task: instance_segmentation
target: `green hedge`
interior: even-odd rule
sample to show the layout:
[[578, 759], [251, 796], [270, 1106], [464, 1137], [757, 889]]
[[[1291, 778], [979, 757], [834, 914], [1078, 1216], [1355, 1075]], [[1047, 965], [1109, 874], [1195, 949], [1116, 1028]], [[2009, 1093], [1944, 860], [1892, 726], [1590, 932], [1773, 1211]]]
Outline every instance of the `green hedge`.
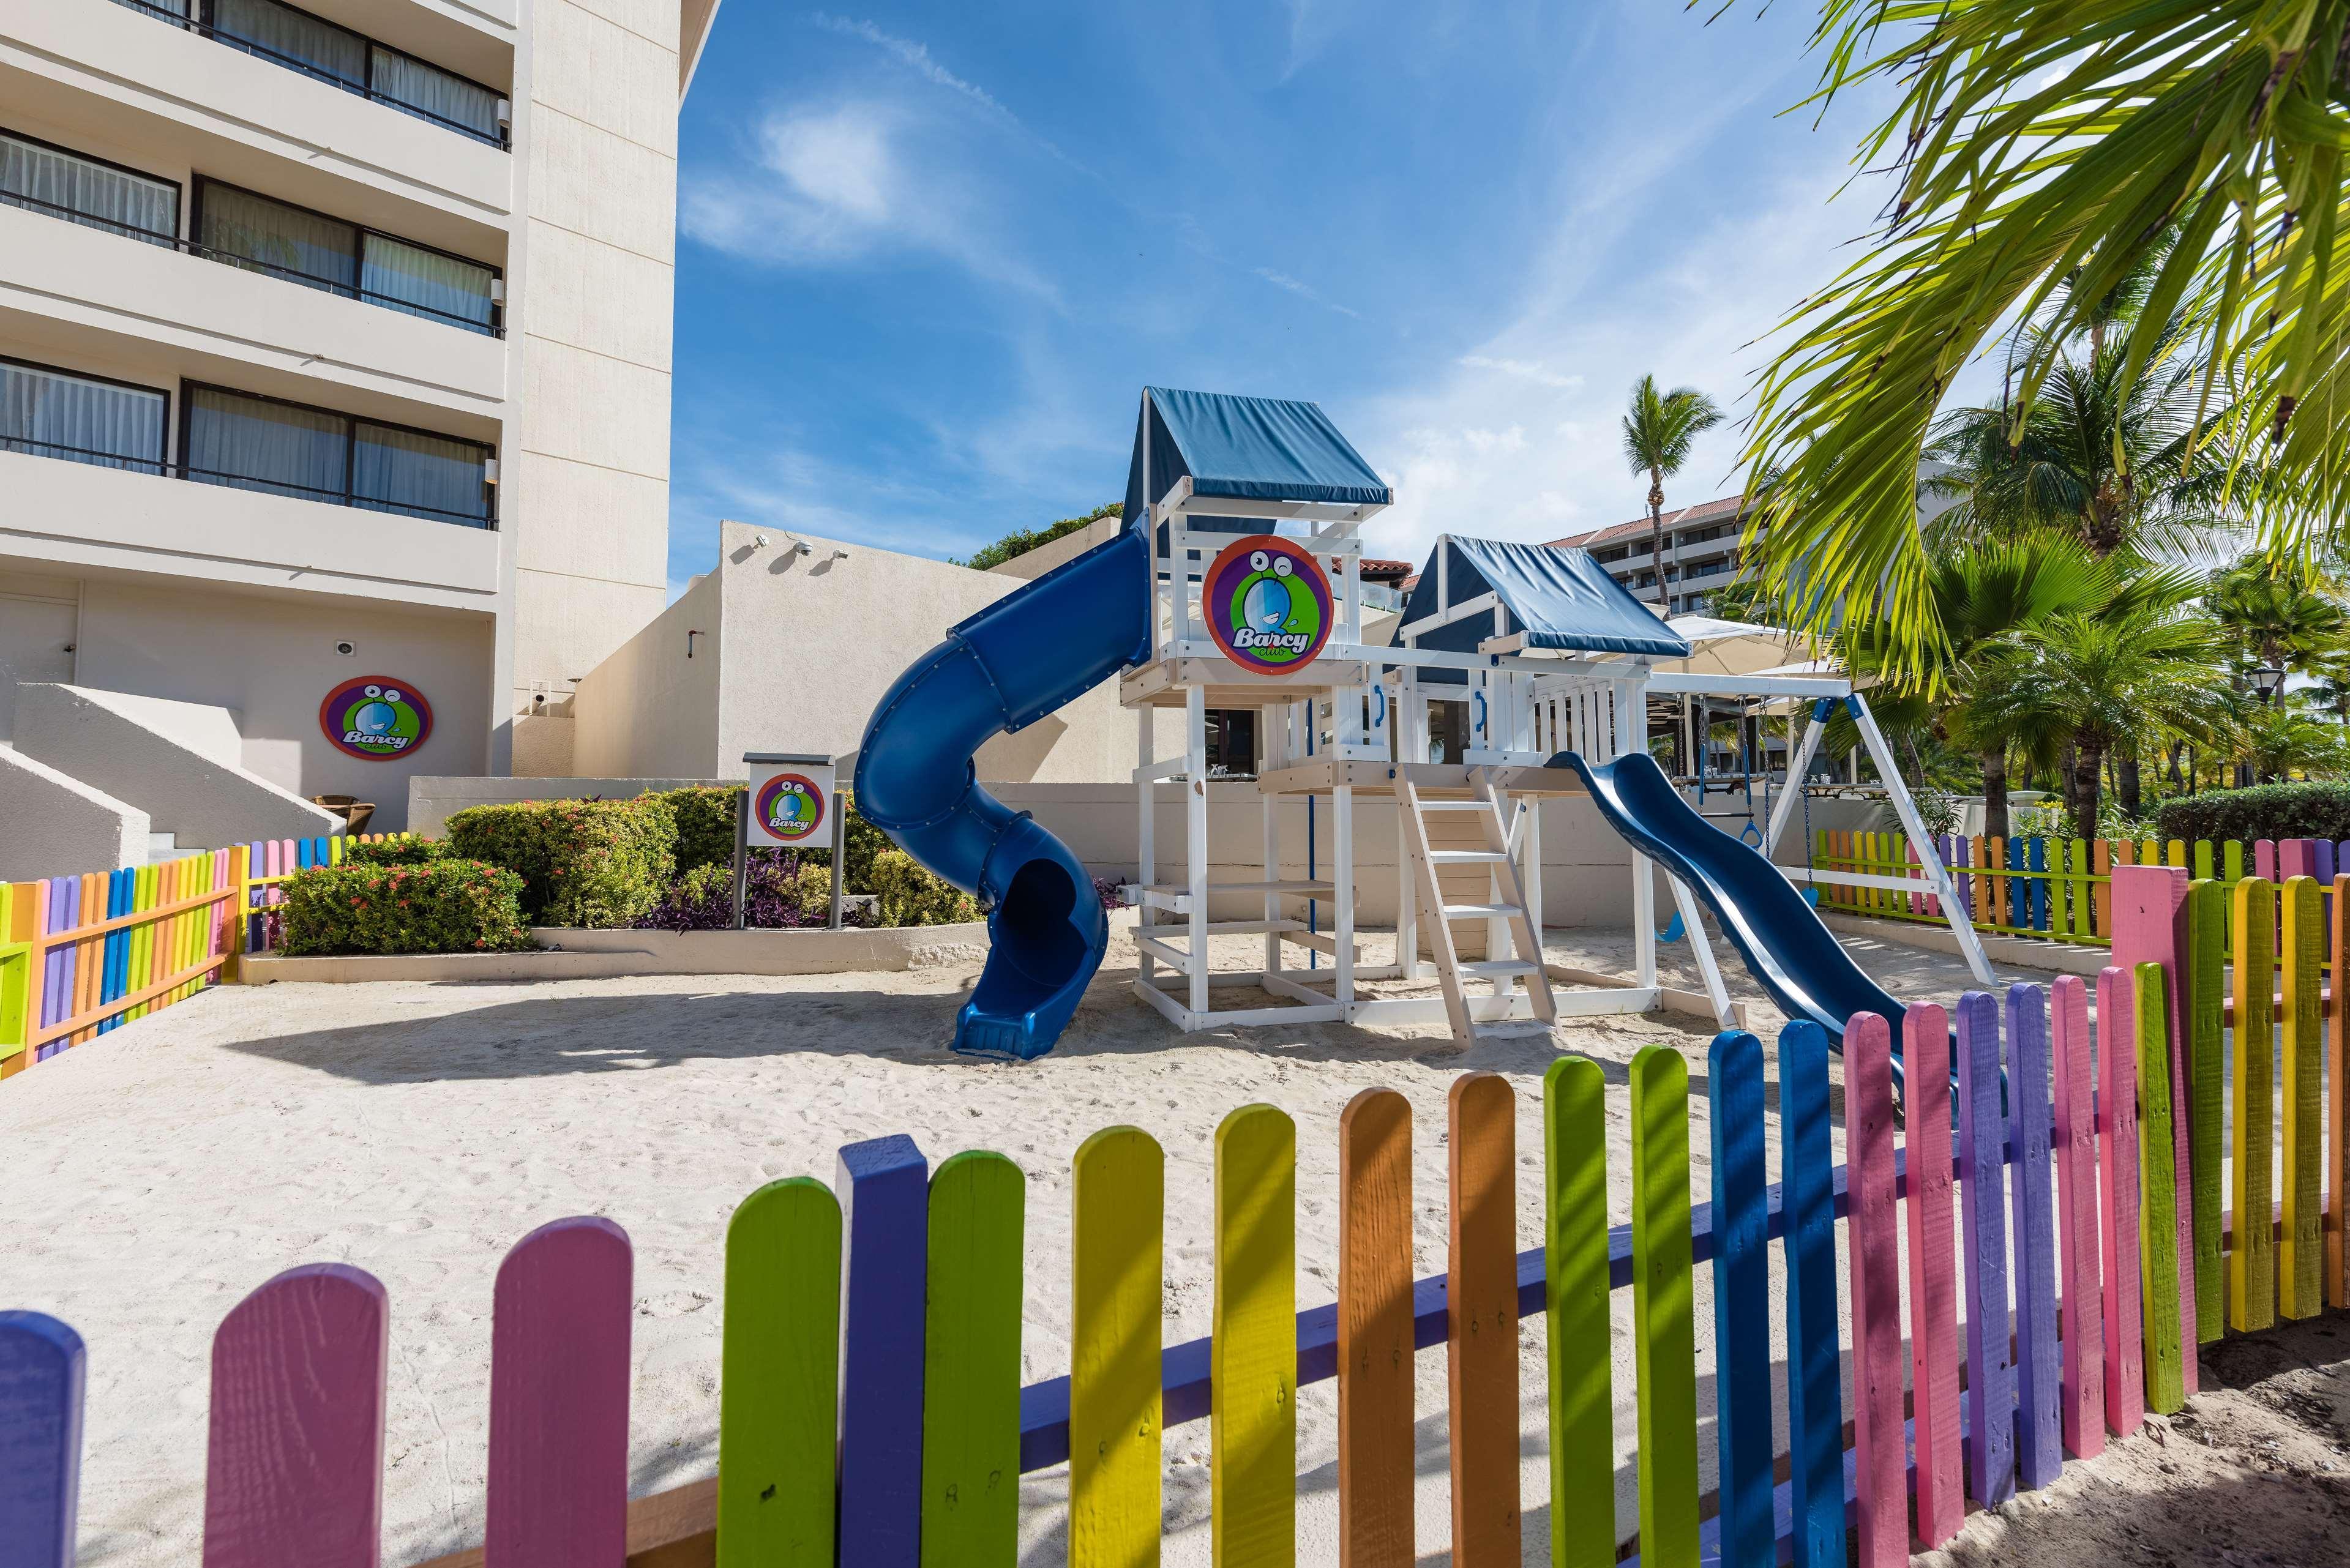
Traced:
[[510, 871], [476, 861], [443, 857], [423, 866], [342, 865], [301, 869], [285, 883], [283, 951], [291, 956], [355, 953], [376, 954], [513, 950], [532, 945], [520, 911], [523, 879]]
[[975, 901], [968, 895], [928, 870], [907, 853], [892, 846], [877, 855], [871, 867], [880, 920], [884, 927], [904, 927], [971, 921], [980, 918]]
[[2213, 791], [2165, 801], [2157, 809], [2157, 820], [2162, 837], [2208, 841], [2312, 838], [2337, 841], [2350, 838], [2350, 783], [2282, 783], [2232, 790]]
[[575, 927], [626, 927], [654, 906], [672, 880], [677, 840], [676, 814], [666, 796], [655, 794], [627, 801], [571, 800], [483, 805], [462, 810], [447, 820], [447, 843], [452, 855], [512, 869], [522, 877], [522, 909], [531, 923]]
[[406, 835], [379, 842], [346, 841], [342, 864], [348, 866], [407, 866], [426, 864], [448, 858], [450, 854], [446, 841]]

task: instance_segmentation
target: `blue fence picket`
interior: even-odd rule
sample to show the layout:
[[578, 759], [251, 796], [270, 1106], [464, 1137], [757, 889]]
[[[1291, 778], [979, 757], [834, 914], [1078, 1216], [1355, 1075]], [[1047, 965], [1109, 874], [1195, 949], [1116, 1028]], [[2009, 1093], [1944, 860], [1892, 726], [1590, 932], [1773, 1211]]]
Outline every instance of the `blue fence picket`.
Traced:
[[1826, 1035], [1818, 1024], [1806, 1021], [1787, 1024], [1780, 1037], [1782, 1172], [1786, 1260], [1786, 1330], [1794, 1568], [1842, 1568], [1846, 1561], [1843, 1454], [1835, 1219]]
[[1964, 1239], [1968, 1386], [1970, 1491], [1984, 1508], [1995, 1507], [2013, 1494], [2014, 1430], [2012, 1418], [2016, 1374], [2011, 1359], [2000, 1037], [1997, 1001], [1987, 993], [1970, 992], [1961, 996], [1957, 1015], [1960, 1115], [1959, 1147]]
[[[2043, 878], [2034, 878], [2027, 884], [2030, 897], [2032, 914], [2031, 925], [2035, 931], [2047, 931], [2050, 928], [2051, 904], [2051, 883]], [[2028, 841], [2028, 864], [2031, 870], [2043, 873], [2047, 868], [2046, 840], [2035, 837]]]
[[1773, 1562], [1772, 1361], [1768, 1318], [1768, 1243], [1762, 1049], [1753, 1033], [1741, 1031], [1718, 1033], [1708, 1053], [1711, 1162], [1711, 1217], [1716, 1330], [1718, 1469], [1721, 1502], [1720, 1558], [1721, 1568], [1770, 1568]]
[[0, 1311], [0, 1563], [6, 1568], [71, 1568], [76, 1556], [76, 1531], [86, 1356], [82, 1340], [70, 1326], [38, 1312]]
[[838, 1464], [840, 1561], [871, 1568], [919, 1568], [927, 1272], [928, 1162], [910, 1137], [897, 1135], [846, 1146], [839, 1152], [835, 1189], [841, 1203], [846, 1254], [840, 1385], [843, 1390]]
[[2061, 1472], [2063, 1460], [2061, 1343], [2058, 1331], [2047, 1004], [2046, 993], [2035, 984], [2012, 984], [2005, 1002], [2010, 1065], [2008, 1136], [2013, 1145], [2014, 1179], [2012, 1212], [2016, 1282], [2016, 1358], [2020, 1403], [2018, 1456], [2023, 1486], [2033, 1490], [2052, 1483]]

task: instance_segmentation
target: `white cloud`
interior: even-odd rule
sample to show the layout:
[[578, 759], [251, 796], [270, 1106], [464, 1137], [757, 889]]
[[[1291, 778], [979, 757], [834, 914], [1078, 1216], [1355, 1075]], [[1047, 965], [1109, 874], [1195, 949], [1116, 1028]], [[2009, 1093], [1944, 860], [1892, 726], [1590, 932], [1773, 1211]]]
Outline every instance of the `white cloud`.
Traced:
[[1344, 316], [1359, 319], [1359, 312], [1326, 298], [1311, 286], [1300, 280], [1268, 267], [1254, 268], [1255, 275], [1272, 285]]
[[935, 254], [958, 264], [982, 278], [1055, 303], [1056, 287], [1017, 255], [1014, 242], [995, 233], [977, 195], [984, 182], [953, 136], [905, 106], [861, 98], [823, 107], [802, 106], [775, 110], [755, 130], [754, 169], [691, 180], [681, 193], [680, 227], [692, 240], [751, 261], [791, 266], [833, 266], [893, 252]]
[[1550, 370], [1538, 361], [1495, 358], [1482, 355], [1465, 355], [1454, 361], [1464, 368], [1490, 370], [1512, 376], [1556, 389], [1574, 389], [1583, 386], [1584, 379], [1580, 374], [1561, 374]]
[[963, 96], [1008, 124], [1018, 126], [1018, 118], [998, 99], [980, 87], [953, 74], [933, 57], [924, 44], [888, 33], [869, 20], [851, 19], [817, 12], [810, 18], [816, 26], [841, 36], [858, 38], [881, 48], [930, 82]]

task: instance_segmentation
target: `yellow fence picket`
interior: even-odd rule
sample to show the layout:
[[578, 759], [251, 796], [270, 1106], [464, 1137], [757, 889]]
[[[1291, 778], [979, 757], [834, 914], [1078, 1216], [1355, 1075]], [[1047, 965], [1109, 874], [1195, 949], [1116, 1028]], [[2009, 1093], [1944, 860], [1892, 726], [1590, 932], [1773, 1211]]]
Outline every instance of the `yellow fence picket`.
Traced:
[[1228, 1114], [1216, 1132], [1214, 1304], [1211, 1358], [1214, 1400], [1211, 1415], [1211, 1526], [1213, 1556], [1218, 1568], [1292, 1568], [1295, 1562], [1295, 1127], [1289, 1116], [1271, 1105], [1251, 1105]]
[[1160, 1560], [1161, 1391], [1159, 1353], [1163, 1293], [1164, 1155], [1159, 1144], [1141, 1129], [1120, 1126], [1095, 1133], [1081, 1145], [1074, 1160], [1073, 1299], [1069, 1433], [1070, 1460], [1069, 1568], [1153, 1568]]

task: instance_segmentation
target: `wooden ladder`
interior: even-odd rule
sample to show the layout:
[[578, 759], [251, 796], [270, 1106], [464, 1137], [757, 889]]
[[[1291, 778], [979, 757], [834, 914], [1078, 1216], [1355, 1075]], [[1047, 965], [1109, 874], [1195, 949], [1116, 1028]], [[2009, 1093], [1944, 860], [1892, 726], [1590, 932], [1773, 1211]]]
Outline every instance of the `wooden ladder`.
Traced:
[[[1478, 1032], [1471, 998], [1463, 989], [1469, 978], [1490, 981], [1493, 998], [1512, 998], [1513, 983], [1524, 984], [1535, 1018], [1546, 1023], [1555, 1021], [1556, 1006], [1526, 903], [1521, 876], [1513, 855], [1503, 798], [1483, 770], [1470, 771], [1471, 800], [1429, 799], [1421, 795], [1414, 763], [1399, 767], [1408, 842], [1451, 1028], [1456, 1041], [1466, 1046]], [[1498, 919], [1505, 923], [1512, 937], [1513, 956], [1464, 962], [1458, 953], [1450, 921], [1469, 919]], [[1484, 829], [1484, 849], [1436, 849], [1430, 843], [1428, 815], [1438, 812], [1471, 812]], [[1489, 873], [1487, 903], [1447, 903], [1439, 872], [1455, 865], [1485, 867]]]

